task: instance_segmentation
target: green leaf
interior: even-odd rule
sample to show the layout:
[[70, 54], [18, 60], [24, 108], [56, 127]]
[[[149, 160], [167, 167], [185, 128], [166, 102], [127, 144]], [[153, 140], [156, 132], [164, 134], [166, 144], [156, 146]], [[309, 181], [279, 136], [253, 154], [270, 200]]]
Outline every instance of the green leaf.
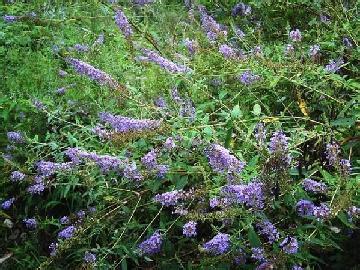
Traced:
[[347, 127], [351, 126], [355, 124], [356, 120], [355, 118], [340, 118], [335, 120], [330, 123], [332, 126], [342, 126]]
[[259, 115], [261, 114], [261, 106], [259, 104], [255, 104], [253, 108], [253, 111], [254, 115], [258, 116]]
[[121, 269], [123, 270], [127, 270], [128, 269], [127, 266], [127, 262], [125, 258], [121, 263]]
[[237, 104], [238, 105], [234, 106], [231, 112], [231, 117], [235, 119], [238, 118], [242, 117], [242, 115], [243, 115], [241, 110], [240, 109], [239, 105]]
[[253, 227], [251, 226], [248, 230], [248, 237], [251, 247], [257, 247], [261, 246], [261, 242]]

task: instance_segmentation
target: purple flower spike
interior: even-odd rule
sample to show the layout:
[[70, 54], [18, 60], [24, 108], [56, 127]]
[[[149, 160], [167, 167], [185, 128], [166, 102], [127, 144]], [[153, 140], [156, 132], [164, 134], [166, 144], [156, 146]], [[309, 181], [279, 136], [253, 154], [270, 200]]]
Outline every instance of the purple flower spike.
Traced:
[[75, 226], [69, 226], [59, 232], [58, 235], [59, 238], [66, 239], [72, 238], [76, 230]]
[[185, 235], [187, 237], [195, 237], [197, 234], [196, 227], [197, 223], [194, 221], [190, 221], [186, 223], [183, 227], [183, 235]]
[[230, 238], [228, 234], [220, 233], [213, 238], [209, 241], [202, 245], [206, 252], [207, 252], [214, 255], [220, 255], [228, 251], [230, 247]]
[[290, 254], [294, 254], [298, 252], [298, 248], [299, 248], [297, 239], [293, 237], [288, 236], [288, 237], [283, 240], [280, 245], [280, 246], [285, 253]]
[[303, 180], [302, 184], [304, 189], [309, 192], [316, 193], [325, 193], [327, 190], [326, 184], [318, 182], [308, 178], [307, 178]]
[[95, 81], [101, 85], [106, 85], [113, 89], [115, 89], [119, 87], [119, 83], [115, 80], [109, 75], [103, 71], [94, 67], [91, 65], [78, 59], [72, 58], [67, 58], [66, 60], [75, 70], [77, 72], [82, 75], [84, 75]]
[[88, 264], [92, 264], [96, 262], [96, 255], [88, 251], [86, 251], [84, 255], [84, 262]]
[[164, 206], [175, 206], [178, 202], [179, 200], [183, 198], [183, 192], [178, 190], [173, 190], [175, 191], [166, 192], [161, 194], [157, 194], [154, 198], [155, 201], [163, 205]]
[[290, 39], [294, 42], [300, 42], [302, 38], [302, 35], [299, 29], [294, 29], [296, 30], [290, 31], [289, 35]]
[[138, 245], [139, 250], [142, 255], [153, 255], [160, 252], [161, 251], [162, 241], [162, 237], [159, 232], [155, 232], [152, 236], [143, 242]]
[[131, 26], [128, 21], [128, 20], [123, 11], [119, 9], [120, 10], [117, 10], [114, 18], [116, 24], [125, 37], [128, 38], [133, 34], [133, 31]]
[[1, 204], [1, 208], [4, 210], [7, 210], [11, 207], [15, 200], [15, 198], [11, 198], [5, 201]]
[[30, 218], [28, 219], [24, 219], [23, 221], [27, 229], [28, 228], [29, 230], [33, 230], [36, 229], [37, 225], [37, 222], [35, 218]]
[[10, 180], [13, 182], [20, 182], [24, 180], [26, 176], [26, 175], [19, 171], [14, 171], [11, 173]]

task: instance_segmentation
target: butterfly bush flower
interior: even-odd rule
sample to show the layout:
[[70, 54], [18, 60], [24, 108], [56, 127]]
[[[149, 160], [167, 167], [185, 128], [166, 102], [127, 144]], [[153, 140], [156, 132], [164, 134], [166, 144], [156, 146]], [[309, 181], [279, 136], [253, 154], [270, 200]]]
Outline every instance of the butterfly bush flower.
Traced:
[[100, 121], [109, 124], [115, 131], [119, 133], [138, 132], [157, 129], [161, 125], [162, 121], [160, 120], [141, 119], [137, 119], [116, 115], [111, 114], [109, 113], [103, 112], [99, 114]]
[[295, 50], [293, 45], [291, 44], [287, 44], [284, 49], [284, 54], [287, 55], [293, 54]]
[[232, 10], [232, 16], [239, 16], [237, 15], [247, 16], [251, 14], [252, 10], [251, 6], [247, 5], [243, 3], [239, 3], [235, 5]]
[[11, 198], [9, 199], [4, 201], [1, 205], [1, 207], [3, 210], [7, 210], [11, 207], [15, 200], [14, 196], [13, 198]]
[[337, 143], [328, 143], [326, 146], [326, 152], [325, 152], [327, 160], [328, 160], [329, 164], [329, 165], [333, 166], [337, 165], [339, 159], [339, 155], [340, 151], [339, 146]]
[[253, 74], [251, 71], [247, 70], [248, 71], [244, 71], [238, 78], [242, 84], [248, 86], [252, 84], [261, 78], [260, 77], [260, 76]]
[[132, 28], [128, 21], [128, 20], [123, 11], [119, 9], [120, 10], [117, 10], [114, 17], [115, 21], [116, 24], [125, 37], [128, 38], [131, 36], [132, 36], [133, 32]]
[[154, 0], [133, 0], [133, 3], [137, 5], [143, 6], [145, 5], [154, 3]]
[[76, 214], [77, 217], [80, 221], [84, 219], [86, 215], [86, 214], [84, 210], [79, 210]]
[[40, 160], [36, 165], [38, 174], [44, 176], [44, 177], [48, 177], [54, 174], [59, 171], [64, 171], [69, 170], [72, 166], [73, 165], [71, 162], [61, 163], [57, 163], [46, 161]]
[[108, 139], [112, 137], [113, 133], [106, 130], [103, 126], [98, 124], [99, 125], [97, 125], [93, 128], [90, 130], [101, 139]]
[[264, 248], [260, 247], [253, 247], [255, 248], [251, 248], [252, 253], [251, 258], [252, 258], [258, 261], [264, 261], [265, 259]]
[[92, 264], [96, 262], [96, 255], [88, 251], [86, 251], [84, 255], [84, 259], [83, 257], [84, 262], [88, 264]]
[[341, 66], [342, 65], [344, 64], [344, 60], [341, 58], [340, 58], [336, 60], [331, 60], [330, 59], [329, 64], [328, 63], [325, 67], [325, 71], [329, 73], [334, 73], [340, 70]]
[[273, 263], [269, 262], [264, 262], [262, 263], [258, 266], [257, 266], [255, 270], [265, 270], [274, 269], [274, 267]]
[[172, 150], [172, 149], [176, 148], [176, 145], [173, 137], [168, 137], [165, 141], [163, 145], [164, 148], [168, 150]]
[[140, 172], [137, 168], [136, 164], [135, 162], [131, 162], [127, 164], [126, 164], [124, 168], [123, 173], [124, 177], [131, 180], [139, 181], [143, 179], [143, 177]]
[[286, 168], [290, 165], [291, 161], [291, 157], [289, 153], [288, 139], [289, 139], [284, 133], [280, 131], [276, 131], [276, 133], [275, 131], [270, 139], [269, 150], [269, 151], [273, 158], [275, 158], [276, 166], [277, 168], [282, 169]]
[[245, 37], [245, 33], [239, 28], [236, 27], [235, 29], [235, 33], [236, 35], [240, 40], [244, 38]]
[[142, 164], [149, 170], [150, 170], [154, 169], [157, 165], [157, 154], [155, 150], [153, 149], [144, 156], [141, 159]]
[[292, 270], [304, 270], [304, 268], [298, 265], [293, 265], [291, 269]]
[[324, 14], [320, 14], [319, 18], [320, 16], [320, 21], [325, 24], [329, 24], [331, 22], [329, 17], [328, 16]]
[[302, 38], [302, 35], [299, 29], [296, 29], [289, 32], [289, 38], [294, 42], [300, 42]]
[[28, 219], [24, 219], [23, 221], [27, 229], [28, 228], [29, 230], [33, 230], [36, 229], [37, 225], [37, 222], [35, 218], [30, 218]]
[[163, 242], [161, 234], [159, 232], [155, 232], [151, 237], [139, 244], [138, 249], [139, 247], [140, 254], [145, 255], [153, 255], [160, 252], [161, 250], [162, 242]]
[[212, 169], [216, 172], [221, 173], [225, 173], [229, 175], [241, 173], [245, 166], [245, 162], [238, 160], [235, 156], [230, 154], [230, 151], [220, 145], [216, 144], [211, 144], [205, 151], [205, 155], [206, 155], [209, 161], [209, 163]]
[[288, 236], [288, 237], [283, 240], [280, 245], [280, 246], [285, 253], [290, 254], [294, 254], [298, 252], [298, 248], [299, 248], [297, 239], [293, 237]]
[[195, 237], [197, 234], [196, 227], [197, 223], [194, 221], [190, 221], [186, 223], [183, 227], [183, 235], [185, 235], [187, 237]]
[[19, 18], [18, 16], [8, 15], [4, 15], [3, 18], [4, 21], [8, 23], [11, 23], [16, 22]]
[[9, 142], [13, 144], [20, 144], [25, 142], [24, 138], [21, 133], [13, 131], [11, 132], [7, 132], [7, 137]]
[[69, 226], [62, 230], [58, 233], [58, 237], [62, 239], [67, 239], [72, 238], [76, 230], [75, 226], [71, 226], [73, 225]]
[[187, 66], [175, 63], [161, 56], [157, 53], [153, 51], [143, 48], [142, 51], [144, 55], [141, 59], [143, 61], [152, 62], [158, 65], [163, 69], [170, 73], [176, 74], [177, 73], [182, 73], [184, 74], [193, 71], [189, 68]]
[[310, 46], [309, 52], [309, 56], [313, 57], [317, 56], [320, 50], [320, 46], [316, 44], [317, 45], [314, 45]]
[[175, 191], [166, 192], [161, 194], [157, 194], [154, 198], [154, 200], [164, 206], [175, 206], [178, 202], [180, 200], [184, 197], [183, 195], [183, 191], [181, 190], [173, 190]]
[[76, 51], [81, 52], [85, 52], [89, 51], [89, 47], [87, 45], [81, 44], [75, 44], [73, 47]]
[[219, 48], [219, 52], [224, 56], [222, 57], [229, 59], [233, 59], [237, 58], [236, 52], [235, 49], [226, 44], [222, 44]]
[[216, 22], [214, 18], [207, 14], [207, 9], [203, 6], [198, 6], [201, 17], [201, 25], [208, 38], [210, 42], [213, 42], [220, 37], [225, 37], [227, 36], [227, 32], [224, 26], [223, 26]]
[[233, 203], [241, 204], [245, 204], [246, 206], [261, 209], [264, 207], [264, 201], [263, 184], [259, 182], [251, 182], [247, 184], [233, 185], [228, 185], [224, 186], [221, 190], [222, 194], [227, 198]]
[[229, 250], [230, 248], [230, 238], [228, 234], [220, 233], [219, 233], [209, 241], [203, 244], [203, 247], [205, 251], [213, 255], [219, 255], [223, 254]]
[[303, 180], [302, 185], [305, 190], [309, 192], [316, 193], [325, 193], [327, 190], [326, 184], [318, 182], [308, 178], [307, 178]]
[[187, 38], [184, 40], [184, 44], [185, 46], [188, 50], [190, 54], [191, 55], [195, 55], [196, 52], [198, 48], [198, 45], [196, 41], [195, 40], [191, 40]]
[[64, 216], [59, 219], [60, 224], [65, 225], [69, 224], [70, 222], [70, 220], [68, 216]]
[[51, 243], [49, 246], [50, 256], [54, 257], [56, 255], [58, 247], [58, 243]]
[[76, 72], [82, 75], [84, 75], [100, 84], [101, 85], [106, 85], [113, 89], [115, 89], [119, 87], [119, 83], [109, 75], [103, 71], [85, 62], [78, 59], [72, 58], [67, 58], [66, 61], [73, 67]]
[[326, 203], [321, 203], [320, 206], [315, 206], [313, 211], [313, 215], [320, 221], [321, 220], [327, 219], [330, 215], [331, 214], [331, 210], [330, 209]]
[[343, 176], [348, 176], [350, 174], [351, 170], [351, 165], [349, 160], [345, 159], [341, 159], [339, 162], [340, 171]]
[[26, 175], [19, 171], [14, 171], [11, 173], [10, 180], [13, 182], [20, 182], [25, 179], [25, 177]]
[[277, 229], [270, 221], [266, 220], [263, 221], [257, 224], [257, 228], [259, 229], [259, 234], [260, 234], [266, 237], [269, 243], [273, 243], [279, 239], [280, 235]]
[[165, 99], [162, 97], [157, 97], [159, 98], [155, 99], [154, 103], [156, 107], [157, 106], [159, 108], [166, 108], [167, 106]]
[[46, 108], [46, 105], [42, 104], [44, 103], [37, 99], [34, 99], [32, 102], [36, 109], [40, 111], [42, 111], [46, 110], [47, 106]]
[[310, 201], [302, 199], [296, 204], [296, 208], [299, 215], [303, 217], [306, 217], [313, 216], [314, 212], [314, 208], [315, 208], [314, 204]]
[[352, 206], [348, 208], [347, 213], [349, 217], [350, 221], [351, 220], [354, 218], [358, 218], [360, 215], [360, 208], [359, 208], [355, 206]]

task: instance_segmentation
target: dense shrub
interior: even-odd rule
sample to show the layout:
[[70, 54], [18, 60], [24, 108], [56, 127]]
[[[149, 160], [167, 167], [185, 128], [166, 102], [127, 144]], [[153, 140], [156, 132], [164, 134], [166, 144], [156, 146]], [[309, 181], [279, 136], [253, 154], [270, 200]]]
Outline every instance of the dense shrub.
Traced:
[[0, 53], [1, 57], [0, 138], [1, 160], [0, 269], [331, 269], [356, 269], [360, 264], [358, 257], [359, 221], [359, 88], [359, 7], [354, 1], [246, 1], [135, 1], [74, 1], [66, 2], [36, 1], [26, 4], [11, 0], [1, 6]]

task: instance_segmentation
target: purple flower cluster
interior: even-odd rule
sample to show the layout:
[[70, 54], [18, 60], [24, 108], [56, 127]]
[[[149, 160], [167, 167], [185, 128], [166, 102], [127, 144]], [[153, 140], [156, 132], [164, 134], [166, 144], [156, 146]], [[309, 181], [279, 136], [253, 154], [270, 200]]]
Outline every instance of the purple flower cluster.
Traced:
[[143, 255], [152, 255], [160, 252], [161, 251], [162, 241], [162, 237], [160, 233], [159, 232], [155, 232], [151, 237], [139, 244], [138, 248], [139, 248], [140, 253]]
[[76, 230], [75, 226], [71, 226], [73, 225], [69, 226], [62, 230], [58, 233], [58, 237], [62, 239], [67, 239], [72, 238]]
[[118, 27], [127, 39], [128, 38], [133, 34], [133, 31], [131, 26], [128, 21], [128, 20], [123, 11], [119, 9], [118, 11], [117, 9], [115, 16], [114, 15], [115, 22]]
[[50, 256], [52, 256], [52, 257], [56, 255], [58, 247], [58, 243], [51, 243], [49, 246]]
[[288, 137], [282, 132], [278, 131], [273, 133], [272, 137], [270, 139], [269, 150], [270, 154], [274, 157], [278, 168], [281, 169], [285, 168], [289, 166], [291, 162], [291, 157], [289, 153]]
[[24, 143], [25, 140], [24, 139], [21, 133], [13, 131], [11, 132], [7, 132], [7, 137], [9, 142], [13, 144], [19, 144]]
[[72, 162], [58, 163], [51, 162], [41, 160], [43, 161], [39, 161], [36, 165], [38, 174], [44, 177], [48, 177], [60, 171], [65, 171], [71, 169], [74, 164]]
[[340, 71], [341, 65], [345, 64], [344, 63], [344, 60], [341, 58], [340, 58], [336, 60], [331, 60], [328, 62], [330, 63], [325, 66], [325, 71], [330, 73], [334, 73], [338, 71], [339, 69]]
[[174, 139], [175, 138], [169, 137], [165, 140], [165, 141], [163, 145], [164, 148], [168, 150], [171, 150], [175, 148], [176, 146]]
[[108, 139], [110, 139], [112, 137], [113, 133], [109, 131], [108, 131], [101, 125], [99, 124], [97, 125], [93, 128], [90, 130], [101, 139], [103, 140]]
[[65, 225], [69, 224], [70, 222], [70, 220], [68, 216], [64, 216], [59, 219], [60, 224]]
[[230, 154], [230, 151], [220, 145], [216, 144], [211, 144], [205, 151], [205, 155], [206, 155], [209, 161], [209, 163], [212, 169], [216, 172], [221, 173], [225, 173], [229, 175], [231, 175], [241, 173], [245, 166], [245, 162], [238, 160], [235, 156]]
[[237, 58], [237, 54], [234, 48], [233, 48], [226, 44], [222, 44], [219, 48], [219, 52], [223, 55], [224, 58], [231, 59], [235, 59]]
[[119, 83], [115, 80], [109, 75], [103, 71], [100, 70], [89, 64], [78, 59], [72, 58], [67, 58], [66, 60], [75, 70], [77, 72], [82, 75], [84, 75], [95, 81], [101, 85], [106, 85], [113, 89], [115, 89], [119, 87]]
[[154, 198], [154, 200], [164, 206], [175, 206], [178, 202], [180, 200], [184, 198], [184, 194], [182, 190], [173, 190], [175, 191], [166, 192], [161, 194], [157, 194]]
[[326, 158], [328, 159], [329, 165], [334, 166], [335, 166], [338, 164], [339, 156], [340, 151], [339, 146], [337, 143], [328, 143], [326, 146]]
[[300, 42], [302, 38], [302, 35], [299, 29], [296, 29], [289, 32], [289, 38], [294, 42]]
[[101, 45], [104, 44], [104, 37], [105, 37], [103, 33], [100, 33], [95, 41], [94, 40], [93, 46]]
[[308, 178], [307, 178], [303, 180], [302, 185], [305, 190], [309, 192], [316, 193], [325, 193], [327, 190], [327, 186], [323, 183], [318, 182]]
[[187, 237], [195, 237], [197, 234], [196, 227], [197, 223], [194, 221], [190, 221], [185, 224], [184, 223], [183, 230], [183, 235], [185, 235]]
[[140, 58], [138, 58], [142, 61], [152, 62], [158, 65], [163, 69], [171, 73], [188, 73], [192, 71], [191, 69], [184, 65], [178, 64], [171, 61], [161, 56], [157, 53], [148, 49], [143, 48], [142, 51], [144, 55]]
[[212, 42], [213, 42], [220, 37], [225, 37], [227, 36], [227, 32], [224, 26], [223, 26], [216, 22], [214, 18], [207, 14], [206, 8], [203, 6], [199, 6], [199, 9], [201, 17], [201, 24], [203, 29], [207, 36], [211, 43]]
[[29, 230], [33, 230], [36, 229], [37, 225], [37, 222], [35, 218], [30, 218], [28, 219], [24, 219], [23, 221], [27, 229], [28, 228]]
[[73, 46], [73, 50], [74, 49], [79, 52], [85, 52], [89, 51], [89, 47], [87, 45], [81, 44], [76, 44]]
[[20, 182], [25, 179], [26, 175], [23, 173], [19, 171], [14, 171], [11, 173], [10, 180], [13, 182]]
[[343, 43], [345, 47], [350, 48], [354, 47], [353, 46], [353, 44], [350, 38], [346, 37], [343, 38]]
[[248, 71], [244, 71], [238, 78], [242, 84], [248, 86], [252, 84], [260, 79], [260, 76], [258, 75], [253, 74], [251, 71], [247, 70]]
[[230, 247], [230, 238], [228, 234], [220, 233], [219, 233], [215, 236], [209, 241], [203, 244], [203, 249], [204, 247], [205, 251], [214, 255], [220, 255], [228, 251]]
[[3, 210], [7, 210], [11, 207], [15, 200], [14, 196], [13, 198], [11, 198], [9, 199], [4, 201], [1, 205], [1, 207]]
[[331, 211], [327, 204], [322, 202], [319, 206], [315, 206], [312, 201], [305, 200], [301, 200], [296, 204], [296, 208], [299, 215], [303, 217], [316, 217], [318, 221], [326, 219], [330, 216], [331, 212]]
[[235, 33], [239, 39], [243, 39], [245, 37], [245, 33], [239, 28], [236, 27], [235, 29]]
[[276, 227], [268, 220], [264, 220], [257, 224], [257, 227], [259, 231], [259, 235], [260, 234], [266, 237], [269, 243], [273, 243], [279, 239], [280, 235]]
[[141, 159], [142, 164], [146, 167], [146, 169], [150, 171], [155, 170], [157, 173], [158, 177], [162, 178], [167, 172], [169, 168], [168, 167], [167, 165], [159, 165], [157, 162], [157, 152], [153, 149], [150, 151], [144, 156]]
[[285, 253], [290, 254], [294, 254], [298, 252], [298, 248], [299, 248], [297, 239], [293, 237], [287, 236], [280, 244], [280, 246]]
[[12, 23], [18, 20], [19, 18], [18, 16], [8, 15], [4, 15], [3, 18], [4, 21], [8, 23]]
[[135, 162], [128, 162], [124, 164], [126, 165], [125, 166], [123, 172], [124, 177], [131, 180], [139, 181], [143, 179], [143, 177], [140, 172], [137, 168], [137, 166]]
[[304, 268], [298, 265], [293, 265], [291, 269], [292, 270], [304, 270]]
[[159, 97], [155, 99], [154, 102], [155, 106], [157, 106], [159, 108], [166, 108], [167, 106], [165, 99], [163, 97]]
[[38, 194], [38, 195], [42, 193], [45, 189], [44, 178], [44, 176], [39, 176], [39, 175], [35, 177], [34, 182], [34, 183], [27, 188], [27, 191], [31, 194], [33, 195]]
[[360, 208], [355, 206], [352, 206], [348, 208], [347, 213], [350, 219], [350, 220], [355, 217], [356, 218], [358, 218], [360, 215]]
[[198, 48], [198, 45], [196, 41], [195, 40], [191, 40], [187, 38], [184, 40], [184, 44], [188, 50], [190, 54], [190, 55], [194, 55], [196, 52]]
[[88, 160], [92, 161], [99, 166], [100, 169], [102, 173], [106, 173], [112, 171], [119, 171], [121, 166], [124, 164], [119, 158], [113, 156], [107, 155], [99, 155], [95, 152], [91, 152], [83, 151], [77, 148], [70, 148], [65, 151], [65, 153], [71, 160], [73, 165], [74, 164], [78, 164], [83, 160]]
[[260, 247], [253, 247], [255, 248], [251, 248], [252, 253], [251, 258], [252, 258], [258, 261], [264, 261], [265, 259], [264, 248]]
[[84, 255], [84, 258], [83, 259], [85, 263], [92, 264], [96, 262], [96, 255], [88, 251], [86, 251]]
[[233, 203], [244, 204], [249, 207], [261, 209], [264, 207], [264, 201], [263, 184], [259, 182], [251, 182], [247, 184], [233, 185], [228, 185], [223, 187], [221, 191], [223, 195], [227, 198]]
[[351, 170], [351, 165], [349, 160], [345, 159], [341, 159], [339, 162], [340, 171], [343, 176], [348, 176], [350, 174]]
[[264, 262], [262, 263], [254, 269], [257, 270], [265, 270], [274, 269], [274, 264], [271, 262]]
[[137, 119], [116, 115], [111, 114], [109, 113], [103, 112], [99, 114], [100, 121], [101, 121], [110, 125], [117, 133], [138, 132], [157, 129], [161, 125], [162, 121], [160, 120], [141, 119]]
[[247, 16], [251, 14], [252, 10], [251, 6], [247, 5], [243, 3], [239, 3], [235, 5], [232, 10], [232, 16], [239, 16], [237, 15]]

